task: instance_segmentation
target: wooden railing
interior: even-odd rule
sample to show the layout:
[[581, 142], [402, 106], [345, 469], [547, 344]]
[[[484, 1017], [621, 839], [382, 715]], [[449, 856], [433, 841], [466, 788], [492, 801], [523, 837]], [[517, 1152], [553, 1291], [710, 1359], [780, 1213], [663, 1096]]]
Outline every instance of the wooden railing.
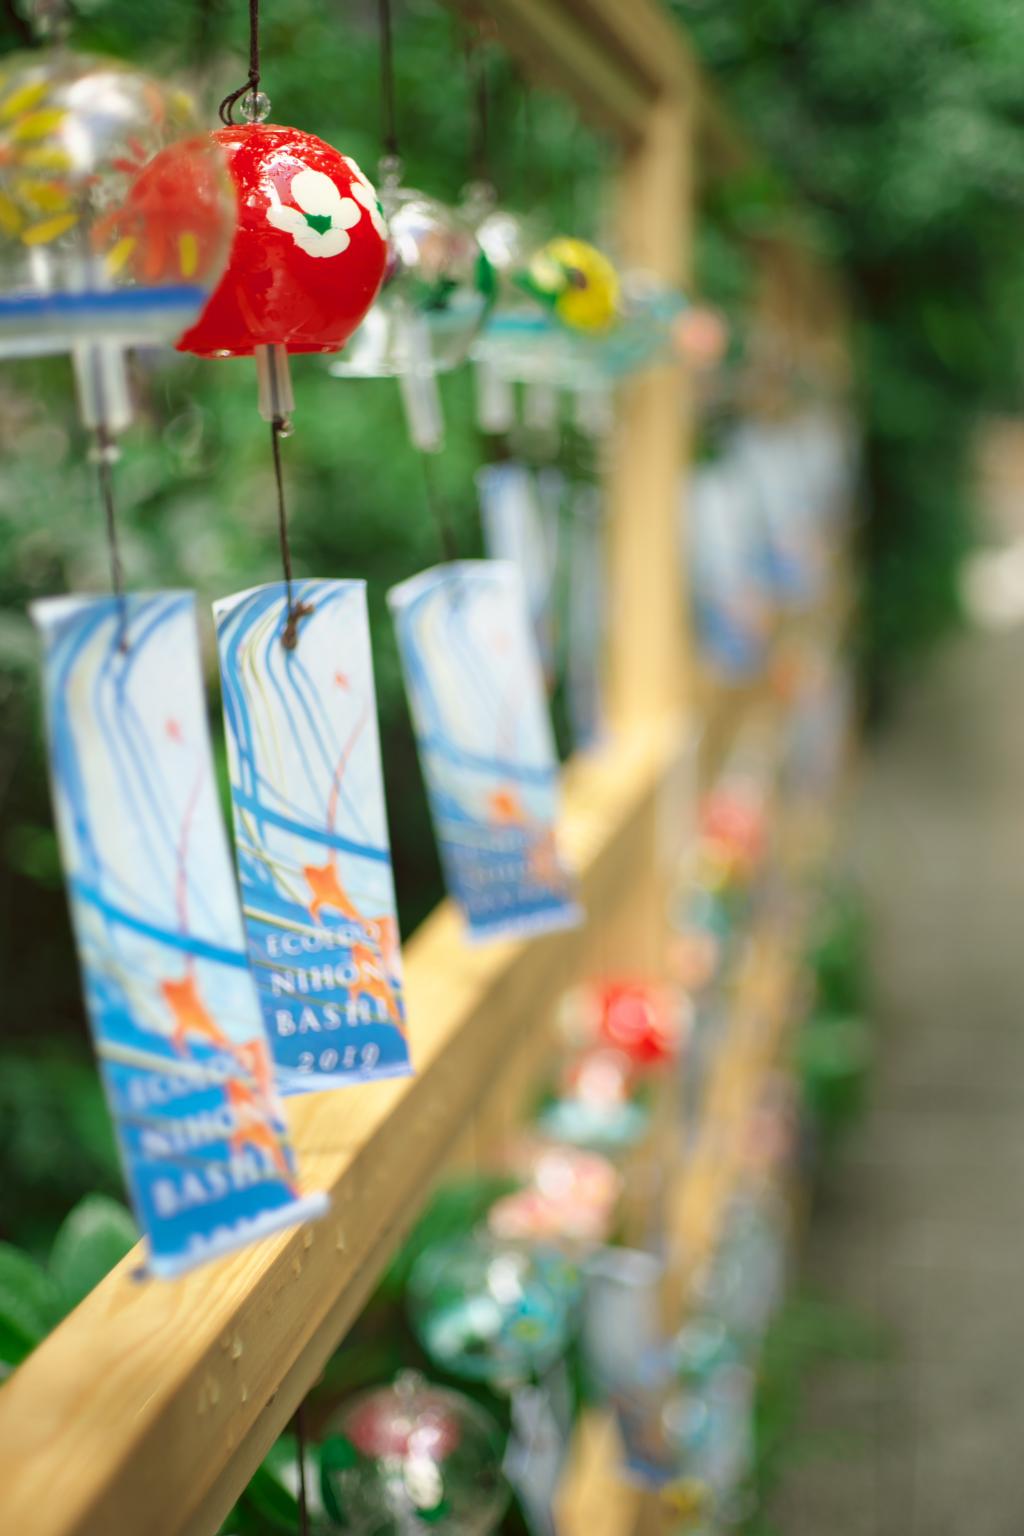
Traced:
[[363, 1305], [388, 1258], [449, 1158], [475, 1159], [507, 1129], [550, 1041], [551, 1005], [569, 981], [606, 952], [612, 964], [653, 949], [656, 846], [679, 775], [679, 733], [664, 725], [632, 732], [620, 745], [569, 769], [563, 835], [592, 921], [578, 932], [466, 948], [457, 914], [446, 902], [407, 947], [406, 976], [416, 1076], [290, 1102], [289, 1113], [305, 1187], [329, 1191], [331, 1214], [319, 1223], [283, 1234], [174, 1282], [137, 1279], [138, 1258], [130, 1255], [24, 1364], [0, 1394], [0, 1529], [49, 1533], [210, 1533], [222, 1519]]

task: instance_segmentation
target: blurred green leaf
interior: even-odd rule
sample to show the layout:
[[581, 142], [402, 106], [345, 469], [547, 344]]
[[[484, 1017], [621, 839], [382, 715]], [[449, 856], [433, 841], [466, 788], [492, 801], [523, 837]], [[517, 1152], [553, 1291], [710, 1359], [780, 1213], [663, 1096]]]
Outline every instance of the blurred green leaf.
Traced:
[[294, 1536], [299, 1529], [299, 1511], [297, 1498], [283, 1482], [277, 1469], [265, 1461], [258, 1469], [247, 1486], [236, 1513], [235, 1524], [240, 1536], [284, 1536]]
[[974, 445], [977, 426], [985, 412], [1019, 412], [1024, 380], [1024, 270], [1019, 259], [1019, 229], [1024, 203], [1024, 84], [1016, 64], [1024, 50], [1024, 11], [1001, 0], [861, 0], [845, 5], [821, 5], [812, 0], [767, 0], [755, 6], [720, 6], [673, 0], [673, 6], [739, 120], [772, 169], [746, 171], [707, 191], [700, 242], [713, 259], [697, 263], [710, 286], [728, 295], [736, 245], [754, 255], [758, 237], [781, 231], [790, 217], [780, 188], [791, 188], [801, 200], [801, 238], [838, 258], [851, 304], [858, 401], [864, 435], [864, 521], [859, 548], [866, 577], [857, 648], [878, 700], [959, 617], [958, 568], [976, 533]]
[[351, 1441], [342, 1435], [334, 1434], [326, 1436], [319, 1447], [320, 1479], [321, 1496], [325, 1510], [332, 1521], [339, 1527], [345, 1527], [345, 1516], [337, 1495], [336, 1478], [337, 1474], [351, 1469], [358, 1461], [358, 1455]]
[[94, 1194], [85, 1197], [69, 1214], [56, 1236], [50, 1259], [50, 1270], [58, 1287], [65, 1311], [74, 1308], [134, 1246], [138, 1240], [138, 1232], [132, 1217], [122, 1205], [104, 1195]]
[[824, 1140], [826, 1150], [859, 1116], [865, 1105], [868, 1075], [872, 1059], [870, 1032], [862, 1018], [813, 1014], [801, 1031], [797, 1046], [797, 1058], [805, 1101]]
[[28, 1255], [8, 1243], [0, 1243], [0, 1365], [12, 1367], [20, 1363], [50, 1330], [60, 1315], [60, 1300], [54, 1283], [43, 1267]]
[[380, 1290], [385, 1297], [399, 1296], [404, 1290], [411, 1270], [425, 1249], [439, 1243], [452, 1240], [470, 1231], [480, 1223], [497, 1199], [517, 1187], [516, 1179], [500, 1174], [483, 1174], [448, 1181], [437, 1191], [393, 1258], [381, 1281]]

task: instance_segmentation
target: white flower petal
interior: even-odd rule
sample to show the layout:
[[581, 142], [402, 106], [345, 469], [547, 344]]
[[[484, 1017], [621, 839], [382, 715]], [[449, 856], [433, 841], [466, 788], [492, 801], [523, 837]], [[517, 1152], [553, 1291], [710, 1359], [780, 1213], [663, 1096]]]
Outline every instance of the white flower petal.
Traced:
[[270, 206], [267, 211], [267, 221], [274, 227], [290, 234], [296, 241], [304, 233], [311, 230], [303, 214], [296, 209], [284, 205], [278, 202]]
[[361, 211], [357, 203], [350, 197], [340, 197], [337, 209], [332, 212], [332, 228], [349, 229], [359, 222], [361, 215]]
[[364, 179], [355, 182], [352, 187], [353, 196], [363, 205], [368, 212], [374, 227], [383, 238], [387, 238], [387, 226], [380, 209], [376, 194], [372, 186]]
[[368, 186], [370, 185], [369, 180], [359, 166], [351, 156], [342, 156], [352, 175], [356, 180]]
[[303, 212], [314, 215], [336, 217], [339, 204], [343, 201], [339, 189], [330, 177], [323, 173], [309, 168], [304, 168], [293, 177], [289, 189], [292, 198]]
[[313, 257], [332, 257], [345, 251], [351, 243], [349, 234], [344, 228], [333, 227], [325, 232], [321, 233], [306, 225], [301, 233], [294, 233], [295, 243], [309, 255]]
[[[289, 191], [303, 209], [282, 205], [274, 187], [270, 189], [271, 202], [267, 212], [267, 220], [274, 227], [290, 234], [295, 244], [307, 254], [319, 258], [336, 256], [348, 248], [351, 242], [347, 231], [361, 220], [362, 212], [359, 205], [352, 197], [342, 196], [333, 182], [322, 173], [305, 169], [293, 178]], [[319, 229], [310, 224], [307, 215], [317, 220], [331, 219], [328, 229]]]
[[370, 214], [373, 225], [382, 238], [388, 239], [388, 231], [386, 221], [381, 210], [375, 187], [366, 176], [356, 162], [351, 157], [343, 156], [356, 184], [351, 189], [354, 196], [360, 201]]

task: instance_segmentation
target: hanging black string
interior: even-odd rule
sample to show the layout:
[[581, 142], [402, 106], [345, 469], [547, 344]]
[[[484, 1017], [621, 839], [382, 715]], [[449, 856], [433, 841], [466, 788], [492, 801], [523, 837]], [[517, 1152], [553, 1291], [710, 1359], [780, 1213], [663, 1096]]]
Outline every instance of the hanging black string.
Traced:
[[305, 1400], [296, 1409], [295, 1421], [297, 1445], [298, 1497], [299, 1519], [299, 1536], [309, 1536], [308, 1498], [306, 1476], [306, 1457], [307, 1439], [305, 1421]]
[[380, 43], [381, 97], [381, 141], [384, 154], [393, 157], [398, 157], [398, 142], [395, 100], [395, 81], [392, 20], [390, 0], [378, 0]]
[[221, 7], [220, 0], [198, 0], [193, 15], [186, 51], [190, 63], [197, 69], [201, 69], [215, 51], [221, 28]]
[[458, 560], [458, 546], [449, 514], [447, 502], [436, 482], [432, 453], [420, 450], [419, 457], [422, 465], [425, 495], [429, 510], [436, 526], [442, 557], [445, 562], [451, 563]]
[[100, 426], [95, 429], [95, 455], [99, 488], [104, 511], [105, 528], [110, 567], [111, 586], [118, 606], [118, 649], [127, 652], [127, 602], [124, 590], [123, 566], [120, 553], [113, 483], [112, 465], [116, 450], [113, 439], [106, 427]]
[[282, 645], [289, 650], [295, 650], [298, 637], [298, 627], [300, 620], [313, 612], [313, 605], [304, 602], [295, 603], [293, 596], [293, 576], [280, 444], [281, 436], [289, 429], [284, 417], [275, 417], [271, 424], [271, 438], [277, 497], [278, 530], [282, 566], [286, 587], [287, 617], [281, 638]]
[[471, 157], [471, 173], [478, 182], [490, 183], [490, 107], [487, 65], [480, 30], [476, 29], [470, 33], [467, 42], [467, 62], [469, 71], [474, 115]]
[[539, 161], [535, 162], [532, 154], [533, 140], [532, 102], [530, 92], [521, 75], [517, 71], [516, 80], [520, 93], [515, 150], [515, 176], [521, 197], [525, 192], [525, 188], [535, 184], [538, 176]]
[[[392, 19], [390, 0], [378, 0], [381, 77], [381, 138], [384, 155], [398, 159], [398, 141], [395, 102], [395, 79]], [[437, 530], [443, 559], [449, 563], [457, 559], [457, 547], [444, 500], [437, 487], [433, 471], [432, 454], [420, 448], [418, 452], [422, 468], [425, 498]]]
[[259, 92], [260, 80], [259, 0], [249, 0], [249, 67], [248, 78], [244, 84], [224, 98], [219, 107], [219, 118], [225, 126], [232, 126], [235, 120], [233, 115], [236, 104], [244, 97], [248, 95], [252, 97], [255, 121], [256, 98]]
[[3, 0], [3, 8], [8, 24], [15, 34], [17, 42], [24, 47], [30, 47], [37, 46], [41, 41], [28, 21], [20, 12], [13, 0]]

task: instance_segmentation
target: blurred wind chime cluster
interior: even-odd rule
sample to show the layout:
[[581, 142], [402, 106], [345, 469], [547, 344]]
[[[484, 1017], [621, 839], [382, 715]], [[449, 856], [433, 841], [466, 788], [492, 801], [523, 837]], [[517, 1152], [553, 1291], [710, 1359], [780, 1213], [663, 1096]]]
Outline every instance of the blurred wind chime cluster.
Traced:
[[[668, 950], [655, 974], [618, 974], [604, 967], [560, 1000], [558, 1063], [536, 1085], [532, 1122], [475, 1177], [443, 1187], [321, 1390], [327, 1432], [320, 1446], [323, 1509], [345, 1526], [354, 1518], [337, 1495], [337, 1465], [358, 1465], [361, 1502], [370, 1468], [351, 1448], [352, 1406], [331, 1418], [330, 1398], [360, 1386], [360, 1351], [387, 1336], [395, 1370], [414, 1368], [485, 1403], [498, 1427], [481, 1488], [491, 1488], [499, 1446], [515, 1518], [484, 1497], [474, 1502], [475, 1529], [557, 1530], [562, 1490], [580, 1446], [580, 1425], [597, 1415], [615, 1429], [600, 1451], [674, 1529], [710, 1536], [741, 1528], [757, 1506], [756, 1396], [764, 1339], [784, 1299], [790, 1246], [808, 1175], [808, 1156], [828, 1125], [826, 1076], [816, 1070], [802, 1084], [793, 1059], [821, 960], [793, 964], [809, 910], [821, 906], [829, 815], [841, 786], [853, 722], [849, 683], [840, 660], [834, 545], [850, 527], [854, 501], [853, 465], [844, 434], [830, 417], [802, 413], [788, 426], [736, 431], [790, 480], [760, 492], [789, 499], [819, 538], [797, 540], [801, 559], [816, 561], [799, 579], [776, 552], [762, 553], [756, 571], [772, 615], [760, 636], [757, 701], [721, 752], [711, 723], [696, 751], [701, 792], [670, 887]], [[400, 1485], [386, 1457], [373, 1470], [374, 1501], [381, 1527], [399, 1528], [417, 1502], [410, 1450]], [[430, 1517], [460, 1529], [464, 1472], [452, 1463], [431, 1482]], [[399, 1373], [382, 1403], [431, 1390]], [[730, 674], [731, 689], [750, 689], [754, 670]], [[704, 661], [724, 665], [710, 640]], [[767, 540], [772, 524], [762, 511], [759, 536]]]
[[[755, 1405], [762, 1344], [782, 1301], [812, 1130], [789, 1058], [807, 1004], [800, 981], [780, 966], [779, 935], [799, 935], [806, 908], [817, 903], [824, 850], [808, 833], [837, 787], [844, 744], [835, 741], [830, 778], [792, 772], [803, 742], [803, 701], [751, 721], [707, 784], [672, 882], [669, 909], [671, 944], [656, 975], [602, 971], [563, 994], [558, 1008], [556, 1060], [535, 1083], [532, 1117], [474, 1170], [442, 1184], [369, 1306], [309, 1399], [313, 1436], [309, 1509], [331, 1529], [408, 1530], [426, 1522], [450, 1531], [552, 1533], [586, 1424], [612, 1426], [586, 1475], [630, 1484], [673, 1529], [714, 1536], [742, 1527], [756, 1505]], [[283, 1455], [265, 1474], [285, 1496], [296, 1477]]]
[[[791, 1243], [808, 1177], [808, 1158], [830, 1122], [825, 1102], [836, 1084], [815, 1068], [802, 1083], [792, 1058], [803, 1053], [802, 1021], [837, 956], [790, 965], [809, 910], [821, 907], [825, 813], [840, 789], [851, 723], [816, 666], [793, 664], [795, 637], [819, 657], [834, 638], [835, 614], [821, 602], [803, 605], [767, 651], [763, 700], [717, 759], [711, 742], [698, 744], [702, 792], [670, 885], [668, 950], [655, 975], [619, 974], [605, 967], [563, 995], [558, 1009], [558, 1060], [535, 1084], [532, 1119], [476, 1172], [442, 1186], [362, 1319], [312, 1395], [319, 1483], [310, 1500], [332, 1529], [408, 1529], [419, 1519], [453, 1530], [552, 1532], [586, 1423], [612, 1425], [586, 1475], [624, 1479], [672, 1529], [712, 1536], [743, 1528], [757, 1506], [756, 1400], [764, 1340], [784, 1299]], [[400, 1423], [399, 1434], [366, 1435], [371, 1406], [374, 1425]], [[378, 1386], [383, 1354], [395, 1374], [392, 1387]], [[464, 1443], [454, 1422], [460, 1411], [474, 1418]], [[486, 1442], [474, 1427], [482, 1408], [490, 1417]], [[455, 1452], [474, 1446], [469, 1465]]]
[[[488, 172], [486, 54], [474, 53], [480, 120], [479, 178], [465, 190], [464, 211], [495, 274], [493, 307], [471, 354], [475, 372], [478, 425], [485, 439], [485, 462], [476, 475], [485, 542], [490, 557], [519, 565], [549, 692], [562, 676], [571, 738], [577, 751], [598, 746], [606, 735], [601, 672], [608, 604], [606, 563], [607, 521], [603, 485], [613, 452], [614, 401], [617, 387], [633, 373], [680, 361], [696, 373], [718, 366], [728, 341], [724, 319], [644, 270], [621, 269], [601, 250], [579, 237], [545, 233], [536, 216], [522, 215], [502, 205]], [[692, 342], [702, 334], [707, 341], [703, 351]]]

